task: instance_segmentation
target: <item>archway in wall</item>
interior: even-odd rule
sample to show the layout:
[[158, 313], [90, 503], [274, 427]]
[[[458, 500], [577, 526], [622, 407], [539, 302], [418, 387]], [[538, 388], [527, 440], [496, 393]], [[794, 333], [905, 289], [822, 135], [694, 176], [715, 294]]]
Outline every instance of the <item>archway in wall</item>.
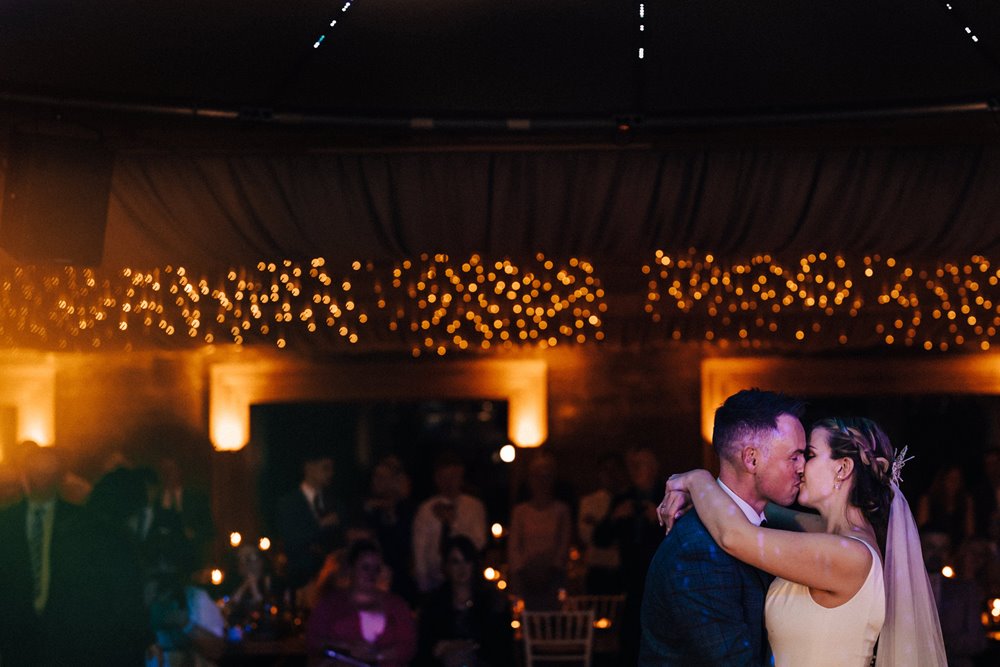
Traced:
[[432, 400], [454, 403], [474, 401], [494, 401], [506, 407], [506, 438], [522, 447], [539, 446], [547, 438], [547, 365], [542, 360], [481, 360], [420, 363], [357, 362], [310, 364], [295, 360], [267, 360], [244, 363], [219, 363], [210, 368], [209, 431], [217, 454], [212, 486], [225, 492], [214, 494], [216, 515], [223, 524], [220, 530], [258, 530], [260, 513], [245, 500], [256, 496], [253, 471], [261, 469], [260, 451], [245, 447], [251, 434], [251, 414], [275, 406], [271, 411], [294, 410], [293, 406], [323, 405], [332, 406], [403, 404]]

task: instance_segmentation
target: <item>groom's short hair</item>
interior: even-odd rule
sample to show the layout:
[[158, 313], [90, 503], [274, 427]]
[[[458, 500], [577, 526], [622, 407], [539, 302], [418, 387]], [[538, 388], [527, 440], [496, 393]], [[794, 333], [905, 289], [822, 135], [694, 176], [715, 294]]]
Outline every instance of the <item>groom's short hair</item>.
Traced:
[[780, 393], [753, 388], [740, 391], [728, 398], [716, 411], [714, 419], [713, 438], [713, 447], [720, 458], [729, 458], [737, 454], [743, 446], [754, 443], [762, 435], [777, 428], [777, 420], [781, 415], [786, 414], [801, 420], [805, 407], [802, 401]]

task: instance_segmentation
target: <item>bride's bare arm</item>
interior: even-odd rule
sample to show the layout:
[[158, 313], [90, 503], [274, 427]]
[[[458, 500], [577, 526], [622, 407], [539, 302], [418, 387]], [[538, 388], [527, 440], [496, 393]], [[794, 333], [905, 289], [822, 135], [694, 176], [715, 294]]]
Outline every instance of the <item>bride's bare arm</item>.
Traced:
[[871, 554], [863, 544], [855, 540], [827, 533], [799, 533], [754, 526], [708, 472], [701, 470], [672, 476], [668, 482], [668, 488], [689, 493], [699, 517], [718, 545], [726, 552], [740, 560], [779, 577], [836, 595], [854, 593], [862, 586], [871, 566]]

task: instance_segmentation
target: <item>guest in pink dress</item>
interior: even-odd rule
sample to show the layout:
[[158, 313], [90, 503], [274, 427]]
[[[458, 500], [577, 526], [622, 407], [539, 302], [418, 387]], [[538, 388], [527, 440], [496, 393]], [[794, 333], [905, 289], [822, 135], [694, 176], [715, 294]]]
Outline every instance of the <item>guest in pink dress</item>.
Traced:
[[417, 634], [413, 613], [402, 598], [378, 587], [383, 564], [380, 551], [375, 541], [364, 539], [356, 542], [348, 549], [350, 584], [346, 590], [336, 589], [324, 594], [308, 619], [306, 630], [306, 643], [312, 664], [337, 664], [336, 660], [324, 662], [328, 649], [362, 662], [381, 667], [406, 666], [413, 658], [417, 649]]

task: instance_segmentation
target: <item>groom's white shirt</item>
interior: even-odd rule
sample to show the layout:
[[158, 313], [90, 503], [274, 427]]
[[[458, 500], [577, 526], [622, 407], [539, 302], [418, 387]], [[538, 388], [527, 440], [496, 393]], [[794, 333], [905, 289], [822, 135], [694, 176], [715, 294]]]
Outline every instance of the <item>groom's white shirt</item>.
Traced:
[[765, 519], [764, 514], [757, 514], [753, 508], [733, 492], [721, 479], [716, 479], [719, 485], [734, 501], [743, 512], [750, 523], [759, 526]]

